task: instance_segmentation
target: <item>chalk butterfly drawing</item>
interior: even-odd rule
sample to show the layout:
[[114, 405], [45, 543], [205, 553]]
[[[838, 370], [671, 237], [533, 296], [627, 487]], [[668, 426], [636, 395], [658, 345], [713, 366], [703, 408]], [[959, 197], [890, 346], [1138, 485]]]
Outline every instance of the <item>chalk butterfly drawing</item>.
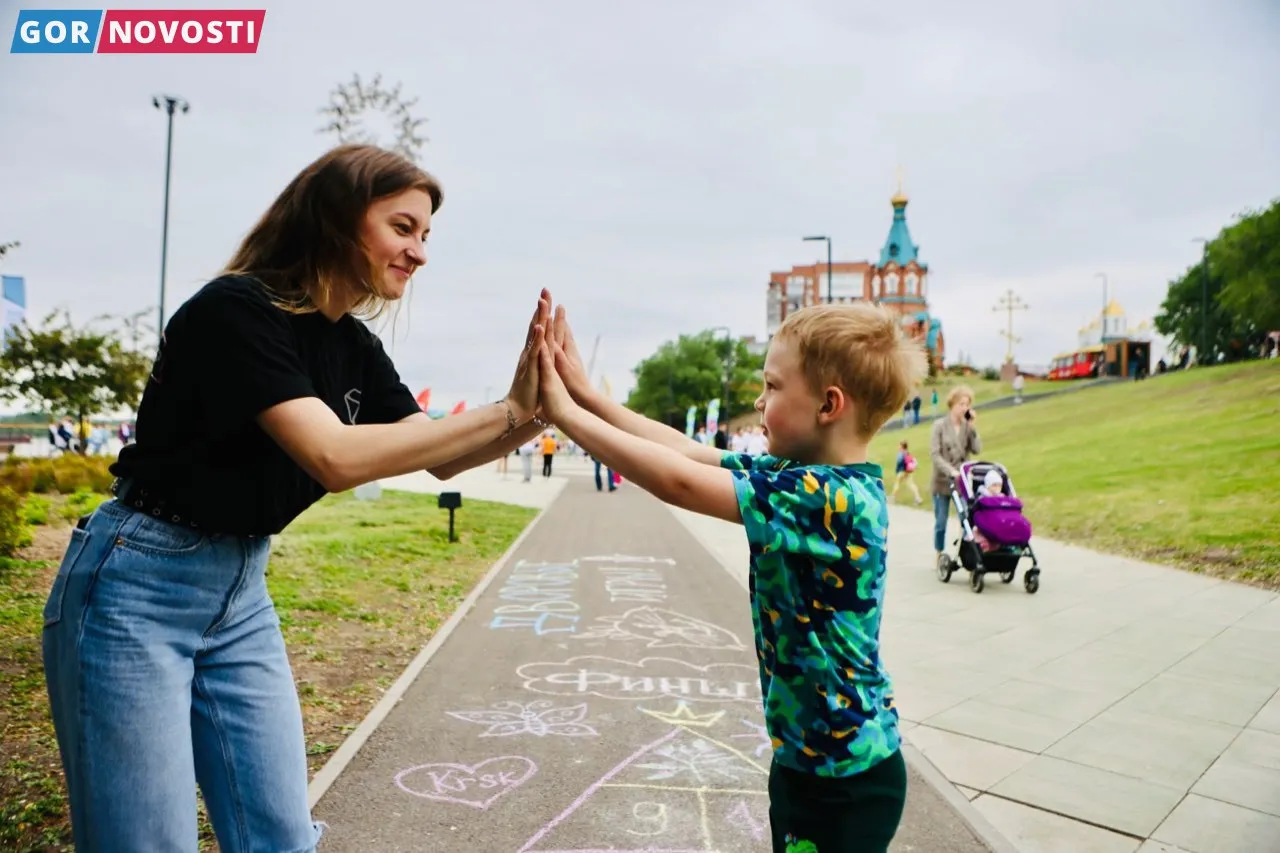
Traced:
[[687, 647], [703, 649], [718, 649], [742, 651], [745, 647], [736, 635], [725, 629], [684, 614], [650, 606], [632, 608], [619, 616], [596, 617], [597, 626], [584, 633], [576, 635], [577, 639], [606, 639], [626, 641], [645, 641], [648, 648]]
[[582, 722], [588, 711], [586, 703], [557, 709], [549, 700], [539, 700], [527, 704], [511, 701], [501, 702], [485, 710], [445, 712], [450, 716], [463, 721], [490, 726], [480, 737], [504, 737], [526, 734], [542, 737], [553, 735], [572, 737], [598, 736], [598, 732], [591, 726]]

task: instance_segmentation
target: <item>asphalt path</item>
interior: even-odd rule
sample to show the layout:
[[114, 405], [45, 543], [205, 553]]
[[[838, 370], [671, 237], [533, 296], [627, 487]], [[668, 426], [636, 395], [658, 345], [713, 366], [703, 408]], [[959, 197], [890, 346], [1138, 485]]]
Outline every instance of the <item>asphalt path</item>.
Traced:
[[[321, 853], [388, 851], [531, 853], [750, 853], [770, 850], [766, 785], [770, 753], [761, 715], [760, 692], [747, 595], [663, 505], [632, 486], [598, 494], [590, 478], [575, 477], [547, 511], [317, 803], [314, 817], [328, 824]], [[937, 853], [986, 853], [991, 849], [979, 840], [955, 805], [912, 768], [906, 814], [892, 850]]]

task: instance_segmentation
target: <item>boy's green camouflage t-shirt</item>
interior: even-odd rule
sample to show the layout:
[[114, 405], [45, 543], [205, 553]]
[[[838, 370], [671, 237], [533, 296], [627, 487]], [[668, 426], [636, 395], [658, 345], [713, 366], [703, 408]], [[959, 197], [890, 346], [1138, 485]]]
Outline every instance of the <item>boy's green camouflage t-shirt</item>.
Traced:
[[724, 453], [721, 465], [731, 471], [751, 554], [750, 589], [767, 729], [772, 739], [775, 759], [782, 765], [819, 776], [840, 777], [861, 773], [899, 750], [900, 737], [891, 681], [880, 660], [879, 638], [886, 571], [888, 513], [880, 466], [869, 463], [843, 466], [801, 466], [770, 456]]

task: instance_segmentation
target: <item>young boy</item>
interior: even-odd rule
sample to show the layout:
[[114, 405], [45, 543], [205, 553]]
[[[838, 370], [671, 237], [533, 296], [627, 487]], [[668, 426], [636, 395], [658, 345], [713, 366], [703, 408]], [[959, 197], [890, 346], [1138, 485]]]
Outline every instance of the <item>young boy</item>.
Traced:
[[867, 442], [897, 412], [927, 371], [923, 349], [903, 337], [893, 314], [870, 304], [812, 306], [788, 317], [774, 337], [765, 361], [763, 390], [756, 402], [770, 451], [761, 457], [717, 451], [607, 399], [591, 388], [561, 307], [540, 357], [541, 404], [547, 417], [598, 459], [667, 503], [744, 525], [751, 549], [750, 590], [766, 722], [775, 749], [768, 787], [774, 852], [886, 851], [903, 811], [907, 780], [890, 680], [880, 661], [878, 643], [884, 587], [888, 514], [881, 469], [867, 461]]

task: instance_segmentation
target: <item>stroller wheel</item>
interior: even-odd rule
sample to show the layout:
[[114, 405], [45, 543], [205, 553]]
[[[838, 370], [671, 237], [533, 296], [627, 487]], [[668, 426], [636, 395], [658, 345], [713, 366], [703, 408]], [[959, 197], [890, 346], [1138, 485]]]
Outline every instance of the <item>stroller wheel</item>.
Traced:
[[1024, 584], [1027, 594], [1035, 594], [1039, 588], [1039, 570], [1033, 570], [1026, 573], [1024, 577]]
[[944, 583], [948, 583], [954, 570], [949, 557], [945, 553], [938, 556], [937, 569], [937, 573], [940, 581]]
[[984, 588], [984, 573], [978, 571], [974, 571], [971, 576], [971, 585], [974, 592], [980, 594]]
[[1007, 584], [1011, 583], [1015, 579], [1016, 570], [1010, 570], [1001, 573], [1001, 579], [1002, 583]]

